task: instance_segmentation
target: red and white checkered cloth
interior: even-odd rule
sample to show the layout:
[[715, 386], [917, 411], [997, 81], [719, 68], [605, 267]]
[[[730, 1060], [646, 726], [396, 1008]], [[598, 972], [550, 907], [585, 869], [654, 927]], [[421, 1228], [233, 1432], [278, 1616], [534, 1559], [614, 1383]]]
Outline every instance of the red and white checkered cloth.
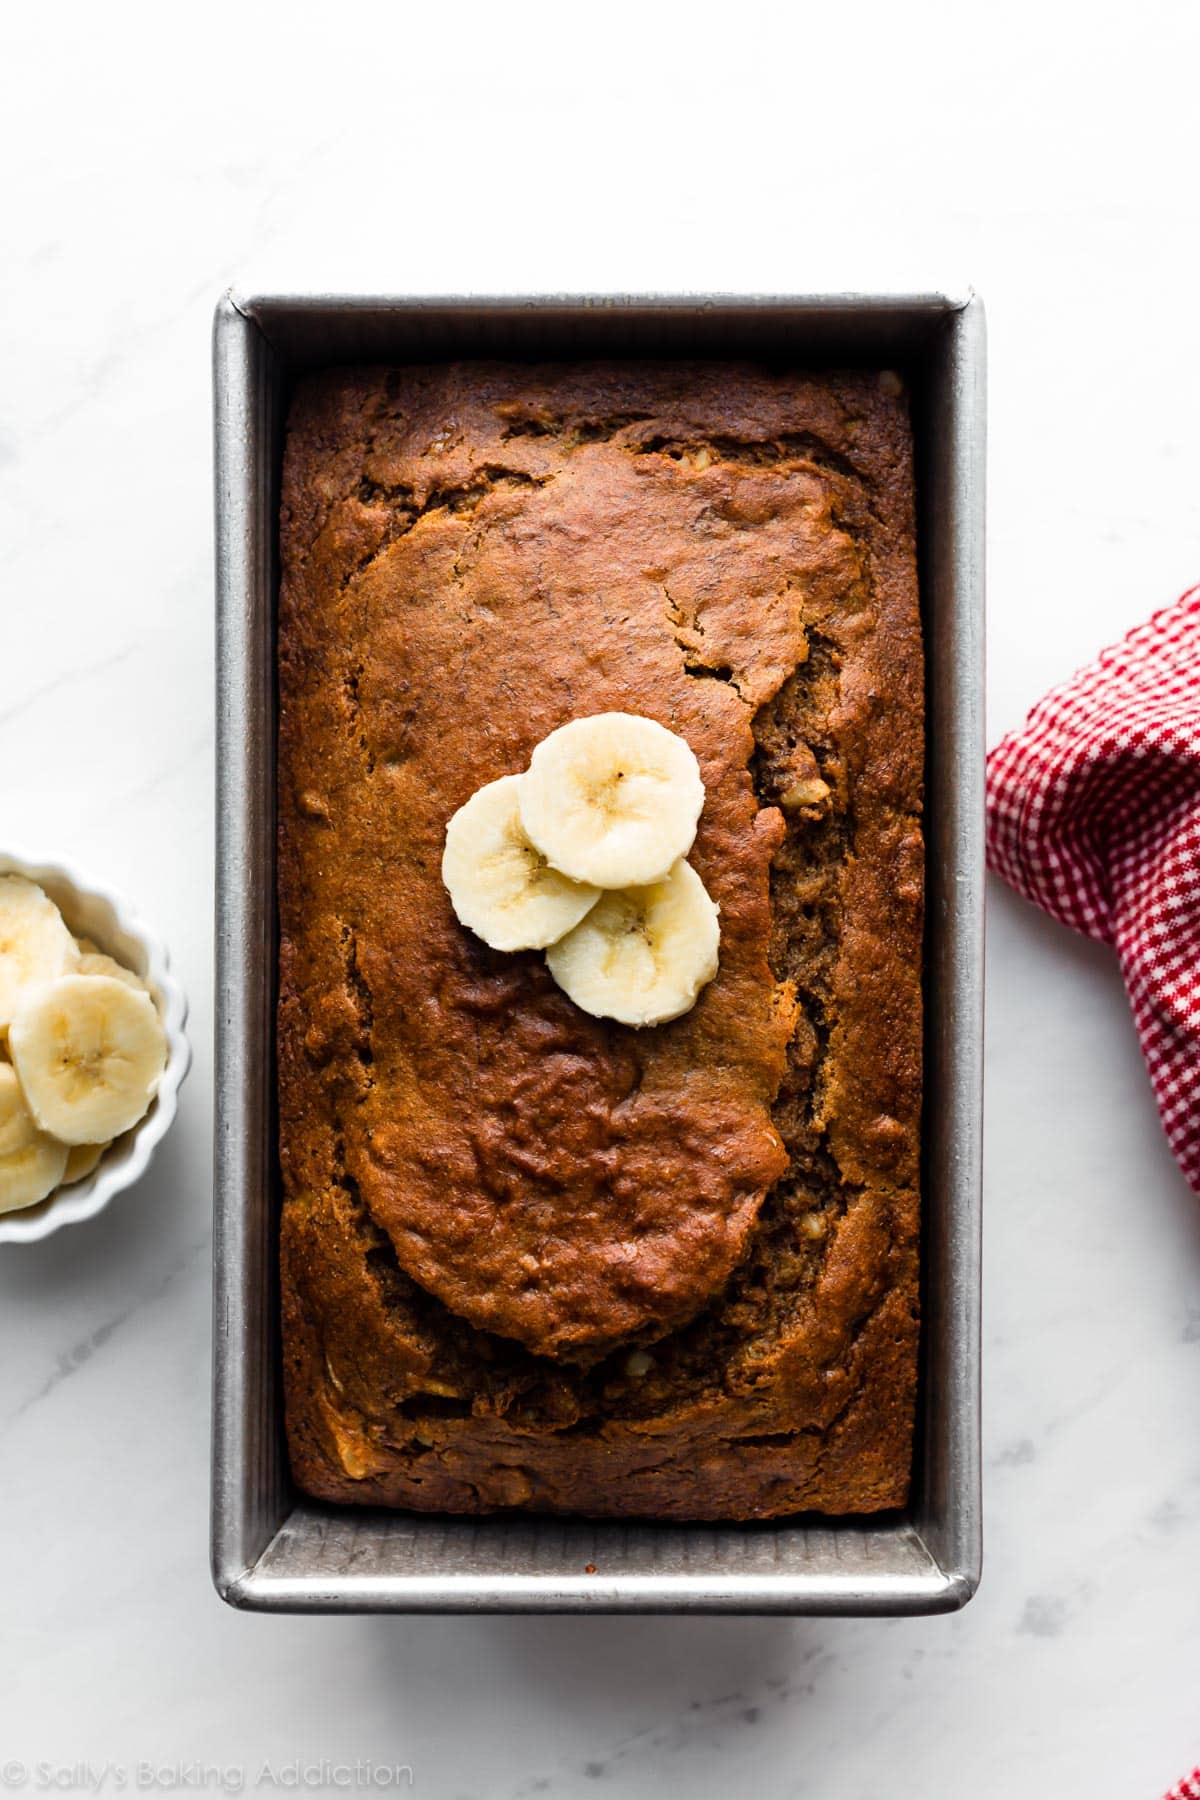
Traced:
[[1004, 738], [988, 756], [987, 833], [989, 866], [1023, 894], [1072, 928], [1113, 946], [1119, 957], [1149, 1073], [1168, 1138], [1189, 1184], [1200, 1192], [1200, 593], [1197, 586], [1047, 696], [1031, 711], [1023, 729]]
[[1185, 1776], [1164, 1796], [1162, 1800], [1200, 1800], [1200, 1765], [1192, 1771], [1191, 1776]]

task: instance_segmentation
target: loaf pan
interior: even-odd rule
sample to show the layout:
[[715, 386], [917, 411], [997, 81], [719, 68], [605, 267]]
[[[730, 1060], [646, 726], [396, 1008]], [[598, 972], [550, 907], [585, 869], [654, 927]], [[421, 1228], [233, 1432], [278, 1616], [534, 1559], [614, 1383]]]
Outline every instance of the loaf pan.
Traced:
[[[983, 895], [984, 332], [982, 306], [974, 295], [449, 298], [226, 295], [217, 306], [214, 333], [218, 667], [218, 764], [214, 1392], [212, 1566], [218, 1593], [236, 1607], [277, 1611], [602, 1611], [913, 1615], [956, 1609], [974, 1593], [980, 1569], [979, 1364]], [[297, 371], [335, 363], [479, 358], [550, 359], [610, 357], [744, 358], [793, 365], [865, 364], [901, 369], [913, 394], [918, 461], [919, 547], [928, 672], [926, 1070], [923, 1148], [923, 1321], [917, 1452], [911, 1504], [902, 1512], [855, 1520], [808, 1516], [778, 1523], [679, 1526], [515, 1515], [480, 1519], [336, 1509], [307, 1500], [291, 1485], [283, 1436], [277, 1280], [279, 1188], [274, 1092], [275, 914], [275, 623], [281, 439], [290, 383]]]

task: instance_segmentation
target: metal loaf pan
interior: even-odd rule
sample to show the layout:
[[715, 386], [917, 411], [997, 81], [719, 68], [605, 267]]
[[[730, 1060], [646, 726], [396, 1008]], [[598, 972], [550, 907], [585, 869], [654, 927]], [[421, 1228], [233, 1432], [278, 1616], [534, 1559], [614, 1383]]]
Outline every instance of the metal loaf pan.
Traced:
[[[979, 1448], [980, 1159], [982, 1098], [984, 333], [981, 303], [971, 296], [421, 298], [227, 295], [215, 317], [215, 392], [218, 744], [215, 1330], [212, 1556], [216, 1588], [232, 1605], [272, 1611], [596, 1611], [893, 1614], [954, 1610], [975, 1591], [981, 1556]], [[797, 365], [865, 363], [902, 369], [912, 389], [918, 453], [920, 557], [928, 670], [928, 889], [926, 1075], [923, 1187], [923, 1334], [917, 1466], [907, 1511], [859, 1521], [806, 1517], [778, 1524], [681, 1526], [514, 1516], [479, 1520], [327, 1508], [299, 1496], [290, 1483], [282, 1432], [276, 1274], [279, 1195], [273, 1073], [275, 970], [274, 631], [281, 434], [292, 374], [322, 363], [487, 357], [535, 359], [650, 356], [766, 359]]]

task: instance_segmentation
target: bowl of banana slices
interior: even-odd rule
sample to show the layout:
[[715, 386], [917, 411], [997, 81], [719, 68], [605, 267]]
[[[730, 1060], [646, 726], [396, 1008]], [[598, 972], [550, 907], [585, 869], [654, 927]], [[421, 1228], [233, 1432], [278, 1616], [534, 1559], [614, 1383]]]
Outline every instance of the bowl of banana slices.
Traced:
[[141, 1176], [175, 1116], [178, 1091], [189, 1065], [185, 996], [170, 974], [166, 950], [115, 895], [66, 867], [0, 853], [0, 1242], [33, 1242], [72, 1222], [92, 1217]]

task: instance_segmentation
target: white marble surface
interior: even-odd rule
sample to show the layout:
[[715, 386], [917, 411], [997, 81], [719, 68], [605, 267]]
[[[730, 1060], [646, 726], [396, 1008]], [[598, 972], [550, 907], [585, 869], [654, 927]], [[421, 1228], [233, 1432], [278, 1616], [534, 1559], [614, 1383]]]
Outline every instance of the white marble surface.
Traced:
[[991, 335], [991, 716], [994, 735], [1096, 647], [1200, 577], [1195, 80], [1200, 24], [1190, 0], [1141, 4], [762, 6], [487, 7], [129, 6], [117, 1], [6, 13], [0, 432], [0, 738], [4, 840], [67, 855], [126, 889], [165, 933], [192, 997], [196, 1061], [178, 1123], [150, 1178], [100, 1220], [0, 1258], [0, 1756], [78, 1785], [111, 1759], [106, 1792], [137, 1789], [147, 1759], [186, 1790], [194, 1759], [247, 1772], [297, 1756], [412, 1765], [415, 1792], [461, 1800], [590, 1794], [1009, 1800], [1151, 1800], [1200, 1754], [1200, 1212], [1165, 1152], [1112, 961], [997, 891], [991, 913], [986, 1268], [986, 1572], [979, 1598], [957, 1618], [907, 1622], [261, 1619], [223, 1609], [207, 1578], [213, 720], [207, 327], [226, 283], [409, 289], [774, 288], [974, 282], [989, 304]]

